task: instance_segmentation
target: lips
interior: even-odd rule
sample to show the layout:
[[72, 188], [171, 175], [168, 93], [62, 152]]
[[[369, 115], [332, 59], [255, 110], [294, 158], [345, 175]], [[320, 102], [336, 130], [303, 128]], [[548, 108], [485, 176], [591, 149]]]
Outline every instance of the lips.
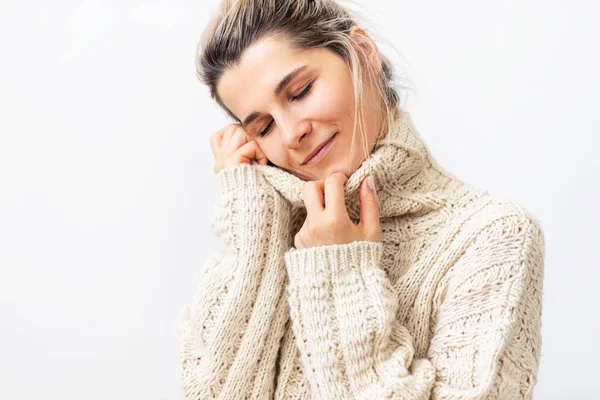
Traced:
[[305, 165], [324, 147], [337, 135], [337, 131], [336, 134], [335, 134], [328, 139], [323, 143], [320, 145], [312, 152], [306, 157], [302, 164], [303, 165]]

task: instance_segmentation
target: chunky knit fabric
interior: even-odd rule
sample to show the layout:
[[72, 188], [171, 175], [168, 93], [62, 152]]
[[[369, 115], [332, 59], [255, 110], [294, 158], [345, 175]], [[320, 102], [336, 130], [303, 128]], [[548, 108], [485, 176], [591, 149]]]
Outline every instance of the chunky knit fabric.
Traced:
[[513, 399], [530, 398], [536, 379], [541, 346], [540, 327], [544, 247], [544, 239], [539, 223], [520, 205], [464, 183], [437, 165], [416, 130], [408, 112], [398, 109], [395, 127], [377, 142], [371, 154], [349, 178], [345, 188], [348, 211], [355, 223], [359, 221], [359, 187], [364, 176], [374, 174], [379, 199], [382, 234], [380, 242], [365, 241], [295, 250], [292, 243], [307, 214], [301, 198], [304, 181], [278, 167], [246, 164], [221, 170], [216, 176], [220, 195], [211, 225], [227, 246], [209, 258], [200, 272], [198, 293], [180, 316], [181, 367], [183, 390], [187, 399]]

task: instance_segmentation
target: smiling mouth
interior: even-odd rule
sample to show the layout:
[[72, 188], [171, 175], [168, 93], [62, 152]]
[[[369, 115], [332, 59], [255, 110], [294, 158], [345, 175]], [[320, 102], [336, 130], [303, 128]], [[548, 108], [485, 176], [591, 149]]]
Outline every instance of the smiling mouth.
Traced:
[[324, 157], [329, 151], [331, 149], [334, 138], [337, 136], [337, 131], [332, 137], [321, 146], [313, 156], [312, 156], [305, 162], [301, 165], [314, 165]]

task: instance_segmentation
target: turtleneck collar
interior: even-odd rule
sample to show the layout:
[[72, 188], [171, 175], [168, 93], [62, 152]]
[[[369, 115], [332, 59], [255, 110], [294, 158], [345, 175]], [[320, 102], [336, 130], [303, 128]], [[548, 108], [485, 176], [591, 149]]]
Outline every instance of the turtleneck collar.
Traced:
[[[345, 188], [345, 199], [350, 218], [358, 221], [360, 216], [359, 190], [362, 181], [369, 173], [374, 176], [380, 207], [380, 217], [383, 218], [415, 213], [419, 215], [438, 209], [444, 205], [449, 197], [442, 191], [449, 178], [443, 174], [435, 167], [428, 148], [415, 129], [409, 112], [397, 107], [393, 126], [386, 134], [378, 139], [369, 156], [348, 179]], [[278, 167], [257, 164], [267, 181], [286, 199], [291, 202], [293, 207], [305, 207], [302, 198], [303, 188], [306, 181]]]

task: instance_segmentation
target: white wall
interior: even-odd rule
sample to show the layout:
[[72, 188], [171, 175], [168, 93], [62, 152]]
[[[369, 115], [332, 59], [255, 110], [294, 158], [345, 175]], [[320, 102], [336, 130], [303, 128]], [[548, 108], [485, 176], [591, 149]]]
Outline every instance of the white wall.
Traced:
[[[175, 326], [177, 313], [195, 292], [198, 269], [219, 244], [208, 227], [216, 190], [208, 135], [229, 122], [195, 77], [194, 56], [198, 37], [217, 1], [106, 1], [1, 2], [0, 16], [0, 399], [181, 399]], [[386, 37], [410, 64], [405, 73], [418, 92], [406, 106], [439, 163], [461, 179], [517, 201], [541, 220], [546, 236], [542, 363], [535, 397], [541, 399], [597, 399], [599, 291], [598, 228], [600, 223], [597, 149], [600, 145], [600, 58], [598, 48], [600, 6], [591, 1], [370, 1], [362, 0], [380, 37]]]

